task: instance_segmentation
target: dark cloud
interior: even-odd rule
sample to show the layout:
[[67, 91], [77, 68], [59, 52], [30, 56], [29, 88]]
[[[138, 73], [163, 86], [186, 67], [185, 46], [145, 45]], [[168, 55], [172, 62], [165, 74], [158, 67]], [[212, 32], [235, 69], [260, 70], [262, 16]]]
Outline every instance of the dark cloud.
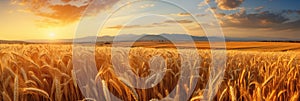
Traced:
[[295, 13], [300, 15], [300, 10], [282, 10], [281, 13], [286, 14], [294, 14]]
[[300, 29], [300, 20], [295, 20], [297, 21], [294, 21], [282, 24], [278, 26], [274, 26], [274, 28], [272, 29], [281, 30], [300, 30], [299, 27]]
[[222, 26], [225, 27], [244, 28], [266, 29], [281, 30], [295, 30], [299, 29], [300, 25], [300, 20], [292, 21], [291, 20], [291, 19], [285, 16], [285, 11], [278, 13], [276, 13], [268, 11], [260, 12], [261, 13], [248, 14], [244, 11], [245, 12], [240, 11], [240, 12], [233, 14], [227, 15], [222, 18]]
[[[11, 2], [19, 2], [15, 4], [20, 4], [20, 5], [25, 7], [32, 13], [38, 16], [44, 17], [49, 20], [50, 19], [54, 20], [59, 23], [57, 24], [63, 25], [71, 23], [79, 20], [85, 10], [90, 6], [93, 12], [93, 14], [89, 14], [90, 15], [94, 15], [95, 13], [99, 13], [101, 11], [109, 8], [114, 4], [120, 0], [55, 0], [57, 1], [49, 0], [11, 0]], [[48, 21], [44, 22], [47, 23], [47, 22]], [[49, 21], [52, 22], [54, 21]]]
[[290, 19], [286, 18], [280, 14], [276, 14], [265, 11], [267, 12], [263, 12], [254, 14], [238, 13], [225, 16], [225, 19], [223, 21], [225, 25], [223, 26], [233, 26], [238, 27], [253, 28], [262, 28], [269, 27], [280, 24], [284, 23], [284, 22], [289, 20]]
[[215, 1], [217, 4], [218, 8], [222, 9], [223, 10], [233, 10], [240, 6], [244, 1], [245, 0], [215, 0]]

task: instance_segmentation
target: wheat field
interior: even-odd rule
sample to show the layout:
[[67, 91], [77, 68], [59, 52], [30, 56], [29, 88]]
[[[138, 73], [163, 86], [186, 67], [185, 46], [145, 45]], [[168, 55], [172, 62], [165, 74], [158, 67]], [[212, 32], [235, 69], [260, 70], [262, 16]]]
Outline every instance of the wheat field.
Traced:
[[[167, 96], [173, 88], [178, 90], [176, 85], [182, 70], [178, 67], [182, 65], [188, 65], [195, 66], [195, 64], [199, 65], [199, 75], [194, 77], [198, 81], [189, 100], [196, 101], [203, 99], [204, 97], [203, 93], [209, 78], [209, 71], [211, 67], [211, 55], [210, 50], [198, 50], [198, 56], [202, 59], [196, 60], [191, 60], [195, 63], [190, 63], [181, 64], [181, 60], [176, 49], [172, 49], [164, 48], [160, 49], [150, 48], [132, 48], [130, 51], [130, 65], [133, 72], [140, 77], [145, 77], [150, 75], [149, 62], [152, 56], [158, 55], [166, 59], [166, 65], [167, 69], [164, 77], [157, 85], [152, 88], [146, 89], [138, 89], [129, 87], [124, 79], [117, 78], [114, 72], [118, 70], [113, 70], [111, 59], [111, 47], [96, 47], [95, 52], [96, 65], [98, 72], [97, 76], [93, 82], [99, 82], [104, 85], [101, 89], [91, 88], [82, 91], [78, 86], [75, 75], [75, 70], [73, 69], [72, 54], [72, 45], [66, 45], [36, 44], [32, 45], [6, 44], [0, 44], [0, 100], [9, 101], [66, 101], [89, 100], [94, 100], [95, 98], [84, 97], [82, 92], [96, 95], [99, 99], [108, 100], [112, 99], [106, 94], [110, 92], [122, 100], [130, 101], [135, 100], [141, 101], [152, 100], [158, 100]], [[227, 55], [226, 68], [224, 76], [218, 89], [215, 96], [208, 100], [235, 101], [273, 101], [277, 100], [296, 101], [300, 101], [300, 67], [299, 52], [294, 51], [286, 52], [269, 52], [249, 51], [227, 50]], [[180, 97], [181, 93], [176, 93], [174, 96]], [[186, 85], [190, 85], [194, 82], [186, 82]], [[103, 81], [97, 81], [97, 78], [101, 78]], [[191, 89], [181, 89], [186, 92]], [[179, 100], [177, 99], [169, 98], [169, 100]], [[122, 68], [121, 62], [118, 62]], [[192, 52], [190, 55], [194, 55]]]

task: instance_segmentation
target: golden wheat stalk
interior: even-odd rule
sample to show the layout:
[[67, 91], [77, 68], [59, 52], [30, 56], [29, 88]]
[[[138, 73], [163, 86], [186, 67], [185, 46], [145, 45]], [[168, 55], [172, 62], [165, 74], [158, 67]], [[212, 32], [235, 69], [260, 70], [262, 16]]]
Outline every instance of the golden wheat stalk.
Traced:
[[104, 80], [100, 81], [102, 82], [102, 85], [104, 96], [106, 100], [107, 101], [111, 101], [110, 94], [109, 90], [108, 89]]
[[14, 101], [18, 101], [19, 99], [19, 82], [18, 78], [19, 80], [17, 73], [14, 80]]
[[48, 93], [45, 91], [40, 89], [34, 88], [22, 88], [22, 92], [25, 94], [29, 93], [30, 94], [35, 94], [40, 95], [48, 99], [50, 98]]
[[8, 94], [7, 93], [3, 91], [2, 94], [2, 98], [3, 96], [2, 100], [5, 101], [12, 101]]

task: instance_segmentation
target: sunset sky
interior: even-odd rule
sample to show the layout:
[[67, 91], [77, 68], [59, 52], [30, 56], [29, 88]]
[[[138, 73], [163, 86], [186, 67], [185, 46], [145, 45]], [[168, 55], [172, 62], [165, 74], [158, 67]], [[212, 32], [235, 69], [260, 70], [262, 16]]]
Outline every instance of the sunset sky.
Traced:
[[[192, 9], [191, 11], [187, 12], [181, 9], [168, 4], [159, 2], [156, 0], [147, 0], [133, 4], [129, 4], [115, 12], [112, 16], [106, 23], [102, 30], [97, 33], [91, 33], [87, 30], [100, 30], [97, 27], [97, 22], [92, 22], [84, 27], [87, 31], [85, 32], [79, 32], [84, 37], [98, 34], [99, 36], [108, 35], [112, 36], [119, 32], [122, 34], [154, 34], [167, 33], [171, 34], [175, 33], [180, 34], [186, 33], [198, 36], [205, 36], [204, 32], [192, 17], [198, 17], [204, 20], [209, 19], [206, 12], [214, 12], [221, 26], [226, 37], [251, 38], [256, 38], [277, 39], [281, 38], [294, 39], [300, 39], [300, 0], [169, 0], [172, 1], [178, 1], [183, 3], [176, 4], [182, 7], [186, 7]], [[124, 0], [100, 0], [92, 2], [94, 0], [0, 0], [0, 40], [20, 40], [43, 39], [68, 39], [73, 38], [79, 22], [88, 6], [94, 11], [89, 14], [85, 14], [87, 18], [94, 19], [101, 18], [102, 14], [109, 12], [113, 12], [112, 10], [117, 2], [125, 2]], [[216, 26], [208, 22], [202, 22], [207, 25]], [[127, 2], [132, 0], [127, 0]]]

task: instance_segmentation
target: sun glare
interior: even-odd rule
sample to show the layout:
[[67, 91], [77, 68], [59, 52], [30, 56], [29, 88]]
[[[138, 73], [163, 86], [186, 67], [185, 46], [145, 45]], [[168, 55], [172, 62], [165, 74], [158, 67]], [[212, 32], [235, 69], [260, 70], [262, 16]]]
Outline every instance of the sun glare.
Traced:
[[52, 32], [53, 33], [49, 33], [49, 37], [50, 39], [54, 39], [56, 34]]

